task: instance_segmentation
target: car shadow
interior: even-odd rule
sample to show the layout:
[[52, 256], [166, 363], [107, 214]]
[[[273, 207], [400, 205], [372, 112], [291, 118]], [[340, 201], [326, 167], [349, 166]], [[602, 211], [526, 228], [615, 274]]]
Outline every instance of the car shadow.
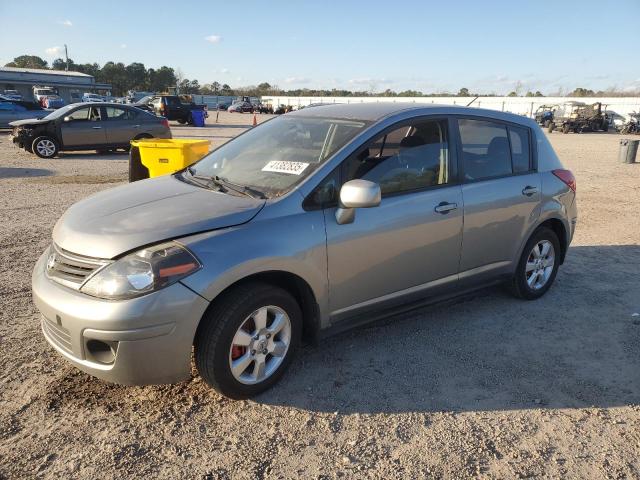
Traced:
[[89, 150], [85, 151], [67, 151], [58, 153], [58, 158], [64, 160], [64, 159], [81, 160], [128, 160], [129, 156], [129, 153], [124, 151], [119, 151], [104, 153], [99, 153], [94, 150]]
[[[640, 402], [640, 302], [638, 275], [640, 268], [640, 245], [572, 247], [552, 289], [538, 301], [517, 300], [500, 287], [488, 288], [462, 298], [385, 319], [363, 328], [322, 340], [315, 346], [303, 346], [284, 378], [272, 388], [249, 403], [294, 408], [312, 412], [351, 414], [455, 412], [626, 406]], [[103, 382], [79, 371], [60, 359], [59, 375], [48, 393], [49, 403], [61, 406], [86, 402], [86, 397], [98, 398], [106, 408], [138, 408], [136, 399], [154, 397], [170, 401], [188, 396], [201, 402], [223, 405], [231, 401], [209, 389], [195, 371], [191, 381], [172, 385], [128, 387]]]
[[513, 298], [501, 288], [489, 288], [460, 299], [406, 313], [349, 333], [323, 340], [316, 347], [304, 347], [284, 379], [274, 388], [258, 397], [257, 402], [272, 405], [285, 405], [311, 411], [351, 413], [463, 411], [541, 408], [608, 407], [640, 403], [640, 280], [640, 245], [572, 247], [552, 289], [538, 301], [524, 301]]
[[46, 169], [35, 168], [15, 167], [0, 167], [0, 179], [7, 178], [23, 178], [40, 177], [53, 175], [55, 173], [53, 171]]

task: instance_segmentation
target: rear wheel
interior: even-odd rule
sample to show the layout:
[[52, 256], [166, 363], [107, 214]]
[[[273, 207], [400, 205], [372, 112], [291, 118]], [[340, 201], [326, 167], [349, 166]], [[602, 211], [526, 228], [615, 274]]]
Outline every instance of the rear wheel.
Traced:
[[177, 119], [177, 122], [181, 124], [184, 124], [188, 122], [183, 118], [179, 118], [181, 119]]
[[226, 293], [204, 317], [196, 337], [194, 353], [196, 366], [200, 374], [207, 383], [221, 394], [235, 399], [248, 398], [266, 390], [278, 381], [289, 365], [300, 342], [302, 327], [302, 316], [300, 308], [295, 299], [286, 291], [278, 287], [262, 283], [249, 283], [237, 287]]
[[551, 122], [548, 127], [548, 132], [551, 133], [553, 132], [555, 128], [555, 124], [552, 122]]
[[56, 156], [58, 152], [59, 148], [58, 144], [55, 139], [47, 136], [40, 136], [33, 141], [31, 146], [32, 150], [38, 157], [43, 158], [52, 158]]
[[520, 298], [531, 300], [539, 298], [546, 293], [555, 279], [559, 265], [561, 251], [559, 241], [554, 231], [543, 226], [531, 236], [524, 249], [510, 286], [513, 294]]
[[567, 134], [571, 131], [571, 127], [567, 124], [564, 124], [562, 130], [563, 134]]

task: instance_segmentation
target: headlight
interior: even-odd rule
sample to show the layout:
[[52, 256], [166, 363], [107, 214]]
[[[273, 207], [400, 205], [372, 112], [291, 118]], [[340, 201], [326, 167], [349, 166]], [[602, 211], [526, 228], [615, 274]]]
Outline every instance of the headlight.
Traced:
[[171, 285], [201, 268], [201, 264], [190, 251], [174, 242], [170, 242], [143, 249], [122, 258], [104, 268], [88, 280], [80, 290], [89, 295], [107, 299], [127, 299], [143, 295]]

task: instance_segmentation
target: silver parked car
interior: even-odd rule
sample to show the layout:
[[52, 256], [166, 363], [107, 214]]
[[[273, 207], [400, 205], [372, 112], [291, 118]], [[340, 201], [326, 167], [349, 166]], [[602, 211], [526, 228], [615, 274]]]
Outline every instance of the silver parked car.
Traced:
[[283, 375], [299, 343], [407, 308], [422, 305], [495, 283], [506, 282], [520, 299], [538, 299], [550, 288], [571, 242], [576, 222], [575, 181], [570, 171], [565, 170], [535, 121], [511, 114], [471, 108], [391, 103], [323, 106], [301, 110], [270, 120], [232, 140], [184, 171], [104, 191], [73, 205], [55, 225], [52, 246], [42, 254], [33, 271], [33, 298], [42, 315], [43, 334], [56, 350], [79, 369], [106, 380], [130, 385], [184, 381], [190, 374], [192, 347], [198, 372], [216, 390], [232, 398], [246, 398], [267, 389]]
[[13, 143], [21, 148], [42, 158], [53, 158], [61, 151], [95, 150], [104, 151], [129, 148], [131, 140], [146, 138], [171, 138], [171, 131], [167, 120], [134, 107], [111, 103], [78, 103], [65, 106], [41, 118], [33, 118], [11, 122]]

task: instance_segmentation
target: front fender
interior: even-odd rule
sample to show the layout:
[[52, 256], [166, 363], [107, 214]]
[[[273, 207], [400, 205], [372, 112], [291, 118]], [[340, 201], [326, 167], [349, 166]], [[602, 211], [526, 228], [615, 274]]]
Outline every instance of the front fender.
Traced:
[[219, 294], [232, 285], [252, 275], [267, 272], [279, 271], [293, 274], [299, 277], [308, 284], [319, 306], [322, 324], [328, 317], [328, 290], [326, 240], [322, 210], [307, 212], [303, 211], [284, 217], [277, 217], [260, 220], [255, 219], [246, 224], [191, 236], [177, 240], [192, 251], [202, 263], [203, 269], [184, 279], [182, 283], [209, 301], [213, 301]]

